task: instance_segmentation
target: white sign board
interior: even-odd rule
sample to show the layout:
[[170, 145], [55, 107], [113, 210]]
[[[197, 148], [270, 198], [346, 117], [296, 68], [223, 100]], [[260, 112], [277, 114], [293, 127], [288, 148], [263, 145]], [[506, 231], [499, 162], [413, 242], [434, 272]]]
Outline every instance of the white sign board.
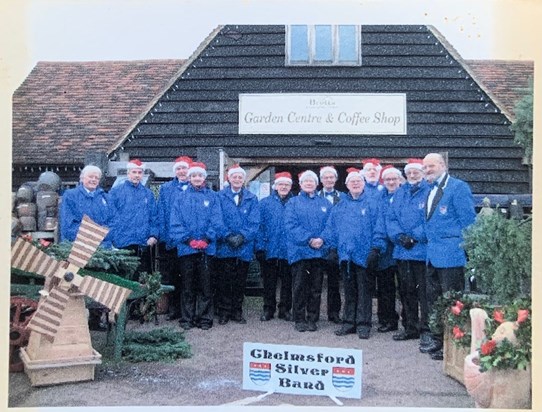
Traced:
[[362, 375], [362, 351], [357, 349], [329, 348], [287, 345], [281, 345], [245, 342], [243, 349], [243, 389], [260, 391], [351, 398], [361, 398]]
[[406, 110], [406, 94], [402, 93], [387, 94], [381, 93], [332, 93], [318, 94], [309, 93], [305, 94], [239, 94], [239, 134], [355, 134], [365, 135], [370, 134], [405, 135], [407, 131]]

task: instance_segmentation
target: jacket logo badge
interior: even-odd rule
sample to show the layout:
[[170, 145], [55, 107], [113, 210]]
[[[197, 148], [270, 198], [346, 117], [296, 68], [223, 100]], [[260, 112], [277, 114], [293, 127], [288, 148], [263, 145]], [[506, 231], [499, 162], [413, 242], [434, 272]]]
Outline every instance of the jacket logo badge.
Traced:
[[365, 216], [366, 212], [366, 209], [364, 208], [360, 210], [362, 211], [361, 212], [362, 216]]
[[443, 205], [445, 206], [440, 206], [439, 210], [440, 214], [445, 215], [443, 214], [447, 214], [447, 206]]
[[425, 208], [425, 202], [420, 202], [418, 205], [418, 209], [420, 209], [420, 210]]
[[323, 213], [324, 211], [324, 214], [327, 210], [327, 207], [322, 206], [321, 209]]
[[209, 200], [204, 200], [203, 204], [204, 204], [205, 207], [208, 207], [210, 203]]

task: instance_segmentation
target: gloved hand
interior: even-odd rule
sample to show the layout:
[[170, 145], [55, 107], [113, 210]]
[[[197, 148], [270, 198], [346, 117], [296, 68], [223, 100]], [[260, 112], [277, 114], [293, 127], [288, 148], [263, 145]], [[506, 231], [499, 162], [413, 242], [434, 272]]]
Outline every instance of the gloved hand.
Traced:
[[203, 240], [198, 240], [198, 245], [197, 249], [200, 250], [206, 249], [209, 245], [209, 242], [207, 240], [201, 239]]
[[400, 234], [398, 240], [400, 245], [403, 247], [408, 250], [412, 249], [417, 242], [416, 241], [416, 240], [409, 236], [405, 234]]
[[380, 255], [380, 250], [377, 248], [372, 248], [367, 258], [366, 265], [367, 265], [367, 269], [372, 270], [376, 269], [378, 265], [378, 263]]
[[265, 260], [266, 254], [265, 256], [265, 251], [261, 250], [259, 250], [255, 252], [256, 259], [257, 259], [259, 263], [261, 263]]
[[188, 244], [191, 248], [196, 249], [198, 249], [199, 243], [199, 241], [194, 239], [190, 239]]
[[244, 243], [245, 239], [243, 235], [241, 234], [236, 234], [234, 235], [230, 235], [226, 237], [226, 242], [231, 248], [235, 249], [239, 247]]

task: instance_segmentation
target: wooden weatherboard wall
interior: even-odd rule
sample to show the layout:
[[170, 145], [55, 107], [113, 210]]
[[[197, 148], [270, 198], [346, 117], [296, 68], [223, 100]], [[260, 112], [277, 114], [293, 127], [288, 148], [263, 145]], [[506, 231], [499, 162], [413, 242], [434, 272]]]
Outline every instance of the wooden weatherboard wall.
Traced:
[[[405, 160], [409, 157], [421, 157], [430, 152], [447, 152], [451, 173], [469, 182], [474, 193], [529, 193], [528, 168], [522, 164], [522, 149], [514, 143], [508, 117], [477, 82], [459, 55], [433, 27], [421, 25], [368, 25], [361, 28], [362, 65], [357, 67], [286, 66], [285, 61], [285, 25], [231, 25], [223, 27], [207, 39], [187, 63], [186, 68], [110, 155], [113, 161], [121, 150], [147, 161], [170, 161], [179, 153], [195, 156], [207, 147], [222, 147], [231, 158], [272, 159], [366, 157]], [[238, 110], [240, 93], [407, 93], [407, 135], [238, 135]]]

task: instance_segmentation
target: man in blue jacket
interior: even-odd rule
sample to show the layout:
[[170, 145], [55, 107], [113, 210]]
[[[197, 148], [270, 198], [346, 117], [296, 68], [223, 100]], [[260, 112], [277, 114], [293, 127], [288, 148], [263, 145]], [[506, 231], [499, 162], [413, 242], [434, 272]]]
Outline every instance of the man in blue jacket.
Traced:
[[386, 216], [394, 198], [396, 192], [404, 180], [400, 171], [392, 165], [387, 165], [381, 169], [381, 178], [384, 187], [377, 196], [378, 212], [378, 216], [376, 220], [375, 234], [385, 246], [383, 253], [379, 257], [378, 265], [375, 270], [369, 273], [370, 278], [376, 291], [377, 299], [377, 314], [380, 325], [377, 330], [379, 332], [388, 332], [397, 330], [399, 317], [395, 309], [396, 299], [396, 280], [397, 266], [393, 254], [394, 245], [388, 236]]
[[212, 258], [216, 253], [216, 242], [223, 232], [222, 214], [217, 193], [207, 187], [205, 181], [207, 174], [205, 163], [193, 162], [188, 171], [190, 183], [184, 194], [177, 196], [171, 207], [170, 226], [170, 239], [176, 247], [179, 258], [179, 268], [181, 276], [181, 316], [179, 322], [182, 328], [187, 330], [195, 326], [208, 331], [213, 325], [213, 298], [211, 281], [212, 277]]
[[254, 243], [259, 230], [260, 216], [257, 197], [245, 188], [246, 173], [244, 169], [238, 165], [234, 165], [228, 169], [228, 175], [229, 186], [220, 191], [218, 195], [222, 211], [225, 231], [218, 241], [216, 259], [217, 291], [217, 306], [220, 326], [231, 320], [238, 323], [245, 324], [246, 320], [243, 315], [243, 307], [244, 295], [249, 266], [254, 254]]
[[[340, 283], [340, 273], [337, 254], [335, 248], [330, 248], [325, 259], [325, 266], [324, 270], [327, 280], [327, 312], [328, 320], [337, 324], [341, 323], [340, 314], [341, 306]], [[329, 201], [331, 206], [336, 205], [345, 194], [334, 188], [338, 178], [338, 171], [332, 166], [325, 166], [320, 169], [320, 178], [323, 187], [318, 193], [318, 195], [325, 198]]]
[[422, 159], [410, 158], [404, 169], [407, 181], [395, 194], [387, 218], [387, 229], [389, 237], [394, 243], [393, 257], [397, 260], [399, 293], [403, 309], [404, 318], [403, 322], [404, 330], [393, 335], [393, 339], [399, 341], [418, 339], [421, 335], [420, 346], [427, 345], [429, 337], [427, 300], [426, 295], [426, 282], [425, 278], [426, 270], [426, 255], [427, 239], [425, 233], [425, 208], [428, 192], [428, 183], [424, 180], [423, 163]]
[[295, 330], [301, 332], [317, 330], [317, 323], [319, 319], [322, 287], [322, 270], [327, 249], [321, 236], [330, 212], [330, 204], [326, 199], [318, 196], [316, 190], [318, 183], [318, 176], [310, 169], [299, 174], [299, 181], [301, 192], [287, 202], [285, 212], [285, 222], [287, 241], [287, 251], [288, 261], [292, 266], [293, 288], [293, 315], [295, 323]]
[[342, 327], [334, 332], [338, 336], [356, 333], [360, 339], [369, 339], [372, 325], [372, 292], [371, 283], [368, 273], [368, 268], [376, 266], [378, 259], [378, 254], [372, 250], [384, 250], [384, 244], [376, 245], [374, 239], [374, 228], [377, 216], [378, 210], [376, 197], [365, 191], [365, 181], [358, 169], [349, 168], [346, 180], [348, 192], [341, 201], [333, 208], [322, 236], [326, 244], [337, 249], [343, 275], [344, 305]]
[[[443, 157], [436, 153], [431, 153], [425, 156], [423, 163], [427, 181], [431, 187], [426, 204], [426, 222], [425, 226], [427, 239], [427, 271], [426, 275], [428, 307], [430, 313], [436, 299], [446, 291], [454, 290], [459, 291], [463, 289], [464, 283], [464, 267], [466, 263], [466, 255], [461, 245], [463, 241], [463, 231], [474, 222], [476, 216], [473, 197], [469, 185], [463, 181], [452, 177], [447, 173], [447, 168]], [[432, 359], [442, 360], [442, 335], [433, 335], [429, 344], [420, 348], [421, 352], [431, 354]]]
[[280, 172], [275, 174], [272, 194], [259, 202], [260, 212], [260, 228], [256, 243], [256, 256], [260, 264], [263, 281], [263, 312], [260, 318], [261, 321], [267, 321], [273, 318], [277, 307], [276, 294], [277, 282], [280, 278], [280, 300], [278, 304], [278, 318], [289, 321], [293, 319], [291, 314], [292, 302], [292, 279], [291, 268], [286, 257], [287, 253], [286, 233], [284, 222], [285, 205], [291, 197], [292, 177], [289, 172]]
[[184, 156], [180, 156], [175, 159], [173, 167], [173, 171], [174, 175], [173, 179], [165, 183], [160, 186], [158, 205], [157, 204], [160, 233], [159, 253], [162, 258], [160, 262], [164, 262], [164, 267], [160, 269], [163, 276], [164, 283], [173, 285], [175, 289], [170, 295], [168, 321], [180, 318], [180, 274], [178, 270], [177, 251], [175, 246], [169, 236], [171, 205], [177, 195], [184, 193], [189, 184], [188, 175], [189, 166], [193, 161], [190, 157]]
[[153, 193], [141, 183], [146, 166], [138, 159], [132, 159], [127, 164], [127, 180], [110, 190], [111, 201], [115, 211], [112, 227], [113, 246], [120, 249], [126, 249], [134, 251], [141, 261], [138, 271], [151, 273], [153, 269], [151, 252], [151, 248], [156, 244], [159, 237], [159, 230], [155, 198]]
[[[114, 213], [109, 197], [99, 185], [102, 175], [101, 169], [93, 165], [87, 165], [82, 170], [80, 176], [80, 182], [77, 187], [65, 191], [62, 197], [62, 201], [60, 205], [60, 241], [73, 241], [77, 238], [76, 237], [84, 214], [88, 216], [96, 223], [102, 226], [110, 227]], [[111, 234], [110, 232], [102, 242], [101, 247], [111, 247]]]

